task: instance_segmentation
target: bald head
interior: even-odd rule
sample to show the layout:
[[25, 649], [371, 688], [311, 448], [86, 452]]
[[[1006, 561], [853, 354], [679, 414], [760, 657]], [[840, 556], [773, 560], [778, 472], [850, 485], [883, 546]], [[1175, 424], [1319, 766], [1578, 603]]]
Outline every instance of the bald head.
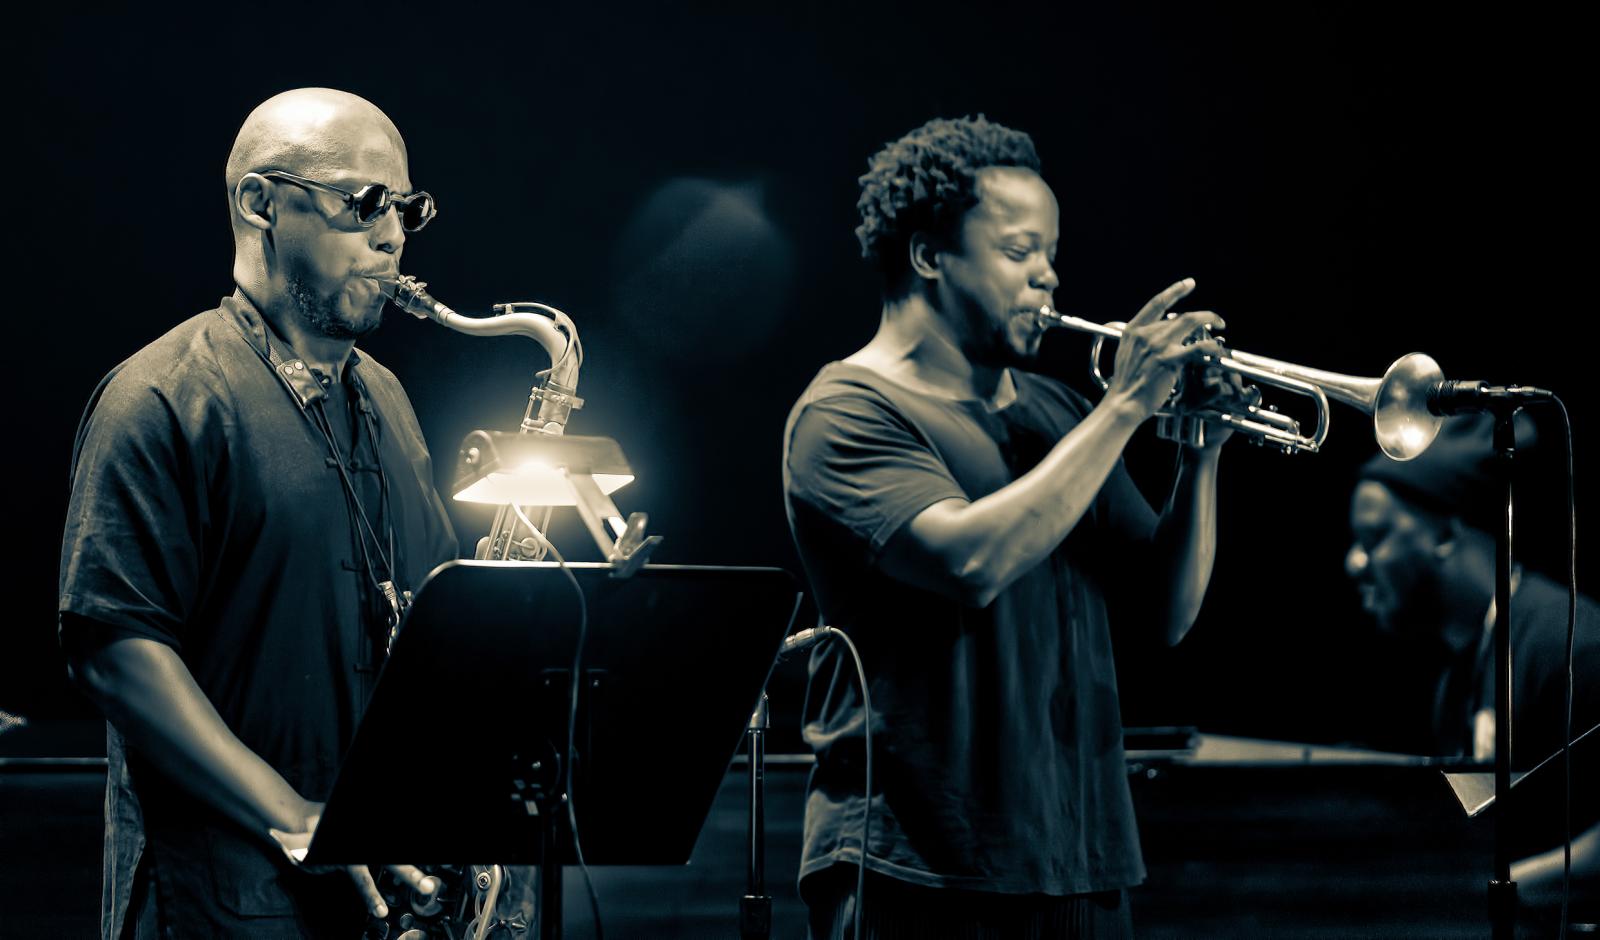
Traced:
[[377, 328], [385, 298], [372, 275], [396, 272], [407, 234], [393, 203], [377, 217], [359, 218], [351, 195], [375, 184], [393, 193], [412, 193], [406, 150], [396, 127], [375, 105], [353, 94], [325, 88], [304, 88], [276, 95], [254, 109], [239, 130], [226, 167], [235, 250], [234, 277], [240, 288], [303, 355], [321, 343], [326, 363], [341, 363], [353, 340]]
[[226, 181], [230, 194], [245, 173], [269, 169], [284, 170], [312, 178], [321, 178], [370, 156], [388, 152], [405, 160], [405, 145], [393, 123], [375, 105], [356, 95], [328, 88], [305, 88], [288, 91], [272, 97], [253, 110], [240, 129], [227, 161]]

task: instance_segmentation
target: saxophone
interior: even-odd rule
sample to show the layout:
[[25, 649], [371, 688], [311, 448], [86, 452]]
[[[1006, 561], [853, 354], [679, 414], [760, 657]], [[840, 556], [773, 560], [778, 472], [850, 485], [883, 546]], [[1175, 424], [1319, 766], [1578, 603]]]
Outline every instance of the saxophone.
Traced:
[[[563, 435], [570, 413], [581, 408], [583, 403], [576, 393], [583, 353], [574, 322], [562, 311], [541, 303], [523, 302], [494, 305], [494, 316], [479, 318], [460, 315], [425, 292], [426, 284], [409, 275], [375, 279], [394, 305], [420, 319], [430, 319], [446, 327], [473, 336], [524, 335], [537, 341], [550, 357], [551, 368], [538, 372], [518, 432]], [[519, 506], [501, 505], [489, 534], [478, 541], [476, 559], [540, 561], [550, 547], [543, 534], [548, 526], [551, 509], [546, 507], [544, 516], [536, 526]]]

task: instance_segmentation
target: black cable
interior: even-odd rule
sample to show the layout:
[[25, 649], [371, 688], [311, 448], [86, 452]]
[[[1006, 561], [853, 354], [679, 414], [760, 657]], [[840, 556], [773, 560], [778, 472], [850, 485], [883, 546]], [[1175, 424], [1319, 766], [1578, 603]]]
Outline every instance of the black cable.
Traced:
[[1564, 813], [1563, 871], [1559, 937], [1565, 937], [1567, 933], [1570, 893], [1572, 837], [1571, 778], [1571, 753], [1574, 688], [1574, 659], [1577, 601], [1575, 478], [1574, 470], [1573, 438], [1569, 412], [1559, 397], [1553, 397], [1553, 401], [1561, 411], [1565, 434], [1567, 482], [1569, 587], [1569, 619], [1566, 642], [1565, 724], [1563, 737]]
[[847, 633], [832, 626], [820, 625], [786, 637], [779, 651], [780, 658], [809, 648], [830, 637], [836, 637], [845, 643], [854, 661], [862, 697], [866, 751], [864, 793], [861, 827], [861, 839], [853, 919], [855, 939], [861, 937], [865, 869], [870, 834], [873, 750], [871, 744], [872, 713], [867, 678], [859, 652]]
[[859, 652], [847, 633], [831, 626], [822, 628], [828, 636], [835, 637], [845, 643], [854, 661], [862, 694], [866, 748], [864, 794], [861, 826], [862, 830], [853, 920], [853, 937], [857, 940], [862, 936], [861, 929], [863, 905], [864, 877], [870, 835], [873, 751], [872, 746], [872, 716], [867, 678]]
[[572, 669], [570, 703], [568, 718], [566, 758], [563, 770], [567, 812], [575, 853], [589, 896], [597, 940], [604, 940], [599, 901], [582, 851], [573, 795], [573, 768], [575, 753], [575, 739], [579, 694], [581, 686], [581, 664], [587, 629], [587, 611], [586, 598], [581, 586], [569, 568], [563, 556], [548, 539], [544, 539], [549, 552], [556, 558], [558, 566], [571, 582], [578, 599], [580, 615], [578, 634]]

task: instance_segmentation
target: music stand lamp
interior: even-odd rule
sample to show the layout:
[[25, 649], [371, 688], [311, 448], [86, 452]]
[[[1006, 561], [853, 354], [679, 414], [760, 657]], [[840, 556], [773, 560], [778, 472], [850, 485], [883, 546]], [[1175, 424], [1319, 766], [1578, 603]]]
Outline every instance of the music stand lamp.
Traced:
[[458, 501], [500, 505], [502, 514], [520, 506], [575, 507], [605, 560], [613, 566], [613, 575], [626, 578], [637, 570], [661, 541], [661, 536], [645, 536], [648, 515], [637, 511], [624, 519], [610, 495], [635, 478], [618, 442], [609, 438], [537, 433], [527, 434], [477, 430], [466, 436], [460, 448], [454, 497]]

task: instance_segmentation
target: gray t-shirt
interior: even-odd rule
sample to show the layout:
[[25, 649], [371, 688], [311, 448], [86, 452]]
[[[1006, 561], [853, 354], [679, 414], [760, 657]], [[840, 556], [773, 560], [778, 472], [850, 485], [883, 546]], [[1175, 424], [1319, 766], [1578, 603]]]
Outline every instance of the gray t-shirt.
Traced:
[[[1106, 599], [1121, 572], [1130, 606], [1118, 614], [1139, 617], [1139, 592], [1165, 588], [1127, 577], [1154, 532], [1155, 515], [1119, 462], [1072, 533], [1046, 560], [1017, 579], [986, 608], [971, 608], [888, 577], [878, 565], [886, 542], [923, 509], [946, 498], [977, 500], [1027, 473], [1089, 411], [1089, 403], [1057, 382], [1016, 373], [1017, 398], [998, 412], [979, 401], [949, 400], [907, 389], [864, 367], [835, 362], [823, 368], [793, 408], [785, 431], [784, 486], [790, 525], [824, 618], [849, 633], [860, 649], [871, 686], [874, 756], [869, 869], [913, 883], [1007, 893], [1072, 894], [1129, 887], [1144, 878], [1125, 765]], [[803, 732], [818, 757], [807, 798], [801, 878], [859, 857], [863, 777], [863, 711], [850, 658], [838, 644], [824, 643], [812, 656]]]

